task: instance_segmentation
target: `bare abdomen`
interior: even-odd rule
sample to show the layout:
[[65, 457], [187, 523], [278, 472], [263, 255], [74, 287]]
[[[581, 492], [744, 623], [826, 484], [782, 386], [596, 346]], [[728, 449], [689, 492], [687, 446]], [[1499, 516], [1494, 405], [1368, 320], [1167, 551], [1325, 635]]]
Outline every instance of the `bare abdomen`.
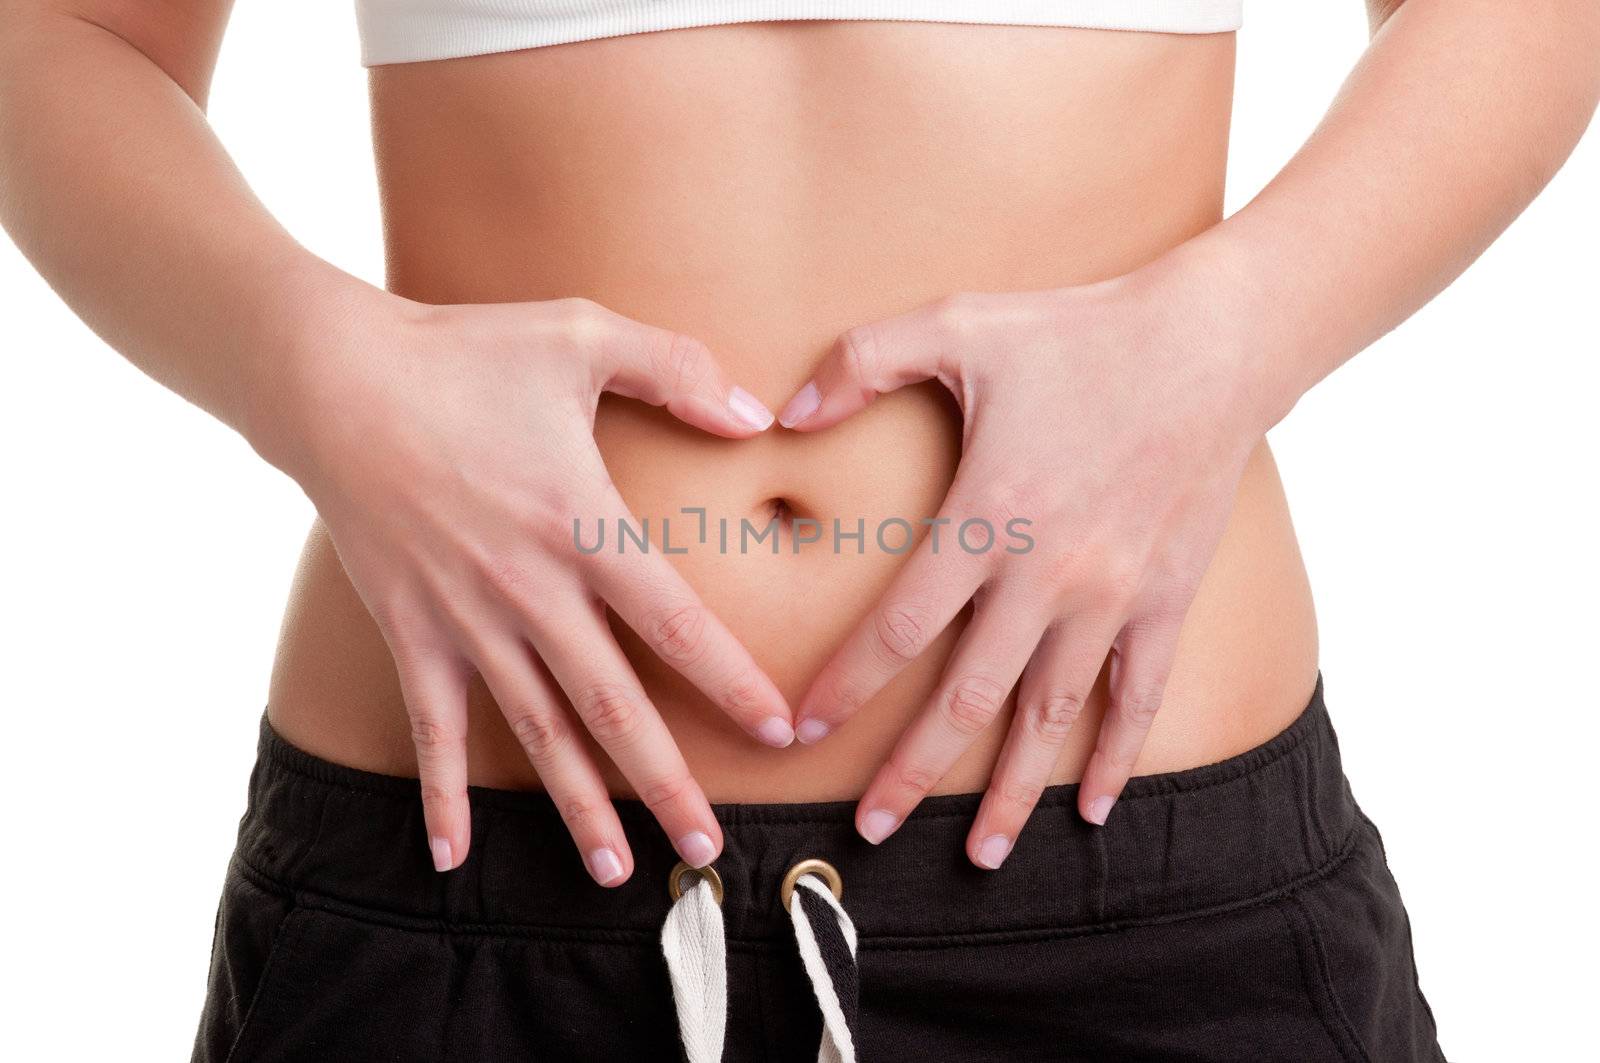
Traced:
[[[392, 288], [428, 303], [510, 301], [583, 295], [639, 320], [689, 333], [710, 344], [732, 377], [775, 409], [806, 380], [838, 332], [954, 292], [1049, 288], [1112, 276], [1137, 266], [1219, 219], [1232, 79], [1233, 38], [1027, 28], [857, 22], [740, 25], [635, 36], [503, 55], [375, 69], [372, 85]], [[752, 442], [718, 441], [626, 399], [603, 401], [596, 433], [613, 478], [638, 517], [674, 521], [675, 564], [795, 701], [826, 658], [886, 587], [904, 556], [877, 548], [873, 533], [886, 519], [934, 516], [959, 459], [959, 420], [948, 398], [928, 384], [888, 396], [841, 427], [807, 438], [777, 429]], [[1303, 708], [1315, 677], [1315, 630], [1309, 595], [1275, 469], [1263, 445], [1248, 468], [1230, 526], [1186, 626], [1176, 673], [1140, 770], [1167, 770], [1220, 759], [1265, 740]], [[389, 657], [319, 528], [313, 529], [287, 620], [270, 697], [272, 720], [290, 740], [332, 760], [396, 774], [413, 769], [406, 722]], [[622, 633], [640, 675], [712, 800], [817, 800], [857, 795], [935, 682], [960, 625], [828, 743], [773, 752], [757, 746]], [[867, 528], [868, 548], [724, 549], [716, 533], [699, 545], [685, 508], [733, 523], [779, 515]], [[473, 781], [500, 786], [537, 785], [517, 746], [480, 689], [473, 724]], [[1002, 720], [945, 781], [948, 791], [981, 788], [1003, 737]], [[1057, 773], [1075, 779], [1093, 742], [1094, 704]]]

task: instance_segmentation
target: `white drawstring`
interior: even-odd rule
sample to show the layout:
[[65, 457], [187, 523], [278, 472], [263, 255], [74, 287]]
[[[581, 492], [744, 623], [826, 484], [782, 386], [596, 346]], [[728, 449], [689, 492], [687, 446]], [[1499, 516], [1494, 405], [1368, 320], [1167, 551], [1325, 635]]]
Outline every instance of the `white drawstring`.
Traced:
[[856, 1020], [859, 981], [856, 967], [857, 936], [852, 922], [838, 900], [819, 877], [809, 874], [798, 878], [789, 910], [803, 964], [812, 984], [823, 1018], [823, 1028], [817, 1063], [856, 1063], [852, 1029]]
[[[689, 1063], [721, 1063], [727, 1018], [727, 972], [725, 935], [718, 900], [709, 880], [694, 873], [694, 883], [680, 891], [666, 918], [662, 933], [662, 945], [669, 971], [682, 1040]], [[856, 1063], [854, 1039], [859, 992], [856, 958], [858, 937], [853, 923], [825, 881], [812, 873], [798, 877], [789, 910], [800, 955], [822, 1013], [823, 1025], [817, 1063]]]
[[709, 882], [696, 874], [694, 884], [683, 891], [667, 915], [662, 932], [662, 945], [667, 961], [679, 1023], [680, 1033], [689, 1063], [721, 1063], [727, 1014], [727, 971], [724, 929], [719, 906]]

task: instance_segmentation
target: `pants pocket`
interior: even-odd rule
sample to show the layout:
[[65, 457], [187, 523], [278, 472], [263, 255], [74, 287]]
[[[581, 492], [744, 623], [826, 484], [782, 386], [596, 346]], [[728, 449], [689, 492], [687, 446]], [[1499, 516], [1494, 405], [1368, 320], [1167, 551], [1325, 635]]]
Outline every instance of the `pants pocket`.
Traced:
[[295, 947], [307, 924], [309, 913], [291, 908], [276, 934], [262, 970], [254, 995], [240, 1025], [238, 1034], [227, 1057], [228, 1063], [244, 1063], [262, 1057], [258, 1044], [268, 1037], [275, 1024], [274, 1012], [279, 1001], [274, 989], [294, 968], [296, 955]]
[[236, 1063], [503, 1063], [536, 1061], [673, 1059], [678, 1053], [677, 1025], [665, 969], [653, 935], [644, 941], [548, 940], [510, 928], [449, 926], [361, 910], [305, 894], [280, 925], [230, 1056], [202, 1057]]
[[1216, 913], [1056, 937], [944, 949], [862, 950], [862, 1053], [864, 1059], [959, 1059], [964, 1061], [1080, 1063], [1241, 1063], [1351, 1063], [1308, 998], [1297, 935], [1272, 901]]
[[231, 1058], [248, 1024], [269, 974], [278, 965], [295, 906], [288, 896], [261, 885], [242, 875], [236, 867], [230, 867], [225, 879], [215, 927], [205, 1001], [191, 1058], [193, 1063], [223, 1063]]
[[385, 1063], [436, 1063], [449, 1057], [445, 1026], [459, 987], [452, 985], [452, 944], [446, 934], [407, 931], [349, 918], [316, 906], [293, 907], [279, 929], [227, 1063], [305, 1063], [310, 1060], [338, 1060], [344, 1063], [381, 1060]]
[[1418, 987], [1407, 916], [1397, 886], [1387, 866], [1375, 828], [1362, 817], [1352, 854], [1333, 874], [1289, 896], [1277, 906], [1296, 937], [1306, 981], [1325, 1024], [1349, 1063], [1430, 1063], [1444, 1059], [1438, 1046], [1431, 1012]]

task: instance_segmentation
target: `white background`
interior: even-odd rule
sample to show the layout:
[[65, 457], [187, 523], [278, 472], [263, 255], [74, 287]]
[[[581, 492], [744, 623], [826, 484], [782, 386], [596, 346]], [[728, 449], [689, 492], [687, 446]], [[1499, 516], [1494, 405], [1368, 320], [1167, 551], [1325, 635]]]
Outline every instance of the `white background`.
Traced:
[[[1600, 747], [1600, 699], [1591, 683], [1599, 634], [1596, 494], [1600, 268], [1600, 135], [1592, 135], [1528, 213], [1452, 289], [1311, 394], [1273, 435], [1318, 598], [1328, 694], [1357, 796], [1384, 831], [1392, 865], [1410, 907], [1421, 976], [1452, 1060], [1572, 1058], [1595, 1041], [1594, 773]], [[202, 997], [215, 903], [240, 812], [287, 582], [312, 510], [296, 488], [210, 419], [140, 376], [80, 325], [7, 241], [0, 240], [0, 452], [4, 475], [0, 810], [6, 1041], [17, 1059], [186, 1059]], [[263, 199], [310, 248], [357, 274], [381, 283], [380, 236], [358, 47], [348, 6], [299, 0], [242, 0], [225, 43], [211, 110], [218, 131]], [[1252, 5], [1242, 32], [1229, 209], [1256, 192], [1306, 136], [1367, 39], [1359, 1]]]

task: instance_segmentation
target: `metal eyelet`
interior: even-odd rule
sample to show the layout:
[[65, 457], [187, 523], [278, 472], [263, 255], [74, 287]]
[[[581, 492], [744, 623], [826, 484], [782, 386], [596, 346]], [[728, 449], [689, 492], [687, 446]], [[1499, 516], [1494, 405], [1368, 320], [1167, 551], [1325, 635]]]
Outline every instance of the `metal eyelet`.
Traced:
[[822, 879], [837, 900], [842, 900], [842, 877], [837, 869], [826, 861], [816, 858], [810, 858], [801, 861], [792, 866], [783, 878], [780, 890], [780, 899], [786, 911], [791, 908], [794, 891], [800, 878], [808, 874], [813, 874]]
[[682, 894], [684, 887], [682, 880], [687, 876], [693, 875], [705, 879], [710, 885], [715, 903], [721, 906], [724, 896], [724, 886], [719, 874], [710, 866], [696, 868], [680, 860], [671, 871], [668, 882], [668, 891], [672, 901], [676, 902]]

